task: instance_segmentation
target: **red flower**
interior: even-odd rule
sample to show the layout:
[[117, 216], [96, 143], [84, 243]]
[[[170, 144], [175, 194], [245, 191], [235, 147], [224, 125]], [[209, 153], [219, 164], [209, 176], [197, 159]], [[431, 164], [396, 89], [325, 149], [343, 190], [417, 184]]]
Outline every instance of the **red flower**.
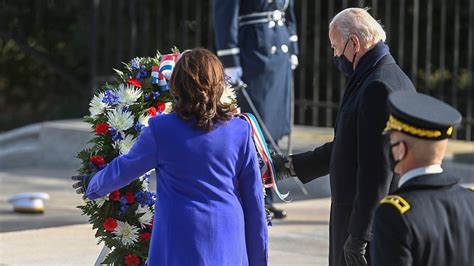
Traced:
[[106, 231], [111, 232], [113, 232], [117, 226], [117, 220], [109, 217], [108, 219], [107, 217], [103, 223], [103, 227], [104, 227]]
[[149, 116], [153, 116], [152, 117], [156, 116], [157, 112], [156, 108], [154, 107], [150, 107], [147, 112]]
[[90, 161], [98, 168], [102, 168], [106, 164], [104, 159], [103, 157], [99, 155], [95, 155], [95, 156], [90, 157]]
[[125, 256], [125, 264], [128, 266], [138, 266], [140, 262], [140, 260], [137, 256], [133, 254], [128, 254], [130, 255]]
[[112, 201], [119, 201], [120, 199], [120, 192], [121, 191], [117, 190], [109, 194], [109, 199]]
[[109, 131], [109, 125], [106, 123], [100, 123], [96, 125], [96, 134], [99, 135], [104, 135], [108, 133]]
[[127, 81], [129, 84], [134, 86], [138, 88], [141, 88], [141, 84], [139, 80], [131, 78], [132, 79], [130, 79]]
[[163, 102], [158, 102], [157, 105], [157, 112], [162, 113], [164, 110], [165, 112], [166, 106], [164, 102]]
[[140, 241], [145, 241], [150, 240], [151, 236], [150, 233], [146, 232], [147, 233], [141, 233], [140, 236]]
[[125, 198], [126, 198], [128, 203], [131, 204], [135, 202], [135, 197], [133, 193], [131, 192], [126, 192], [125, 194]]

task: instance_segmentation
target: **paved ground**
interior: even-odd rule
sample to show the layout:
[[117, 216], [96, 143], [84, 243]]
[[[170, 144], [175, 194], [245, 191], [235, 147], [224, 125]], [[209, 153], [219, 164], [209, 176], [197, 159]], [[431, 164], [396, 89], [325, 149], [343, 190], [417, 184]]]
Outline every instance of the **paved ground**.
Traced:
[[[75, 173], [75, 169], [56, 167], [28, 167], [21, 169], [0, 170], [0, 265], [92, 265], [101, 250], [101, 246], [97, 246], [90, 226], [87, 222], [87, 218], [81, 215], [80, 210], [74, 207], [82, 203], [80, 196], [76, 195], [72, 189], [69, 177]], [[289, 190], [293, 202], [276, 204], [288, 211], [288, 219], [274, 222], [274, 226], [269, 229], [270, 243], [269, 242], [270, 265], [327, 265], [328, 246], [329, 186], [327, 177], [323, 177], [304, 185], [310, 195], [304, 195], [294, 180], [286, 180], [280, 183], [283, 191]], [[46, 203], [46, 213], [39, 215], [16, 214], [11, 211], [12, 207], [6, 203], [6, 198], [13, 194], [28, 191], [40, 191], [49, 193], [52, 199]], [[294, 153], [310, 149], [323, 142], [331, 139], [332, 129], [319, 129], [307, 127], [299, 127], [295, 129]], [[446, 166], [465, 178], [464, 183], [474, 183], [474, 166], [456, 164], [449, 161]], [[459, 152], [474, 152], [474, 143], [454, 142], [450, 147], [450, 153]], [[286, 148], [286, 141], [281, 141], [281, 146]]]
[[[13, 169], [0, 171], [0, 233], [21, 230], [42, 228], [54, 226], [59, 226], [83, 223], [87, 223], [87, 218], [80, 215], [80, 210], [74, 207], [82, 203], [81, 197], [75, 193], [71, 187], [72, 181], [68, 178], [74, 174], [74, 170], [57, 168], [53, 169], [33, 168], [25, 169]], [[11, 195], [22, 192], [41, 192], [48, 192], [51, 197], [51, 201], [45, 201], [46, 211], [44, 214], [21, 214], [12, 212], [12, 206], [5, 201]]]
[[[39, 229], [0, 233], [0, 265], [93, 265], [102, 247], [97, 245], [90, 225], [85, 224], [54, 227]], [[280, 221], [275, 221], [273, 226], [269, 228], [269, 259], [270, 265], [327, 265], [328, 247], [328, 232], [329, 200], [325, 199], [299, 201], [287, 204], [278, 204], [279, 207], [284, 207], [289, 213], [288, 219]], [[43, 218], [47, 218], [48, 214], [45, 214]]]

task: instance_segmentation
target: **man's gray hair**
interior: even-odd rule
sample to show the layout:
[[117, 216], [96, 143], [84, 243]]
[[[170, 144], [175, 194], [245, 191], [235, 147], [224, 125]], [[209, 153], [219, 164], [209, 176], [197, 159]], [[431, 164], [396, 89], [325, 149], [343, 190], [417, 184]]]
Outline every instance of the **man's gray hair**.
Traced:
[[368, 12], [368, 8], [347, 8], [338, 13], [331, 21], [329, 27], [330, 30], [333, 29], [337, 30], [340, 34], [344, 43], [348, 39], [350, 34], [356, 35], [361, 39], [362, 45], [367, 48], [372, 46], [380, 41], [386, 41], [386, 34], [382, 27], [380, 23], [371, 16]]

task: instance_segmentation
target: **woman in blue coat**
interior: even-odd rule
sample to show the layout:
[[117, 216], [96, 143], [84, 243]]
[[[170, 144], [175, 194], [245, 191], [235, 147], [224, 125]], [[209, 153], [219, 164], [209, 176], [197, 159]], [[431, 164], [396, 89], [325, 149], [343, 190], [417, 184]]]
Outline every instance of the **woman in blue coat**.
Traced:
[[86, 198], [93, 199], [101, 197], [128, 184], [151, 169], [156, 167], [157, 183], [157, 200], [148, 263], [150, 265], [267, 265], [267, 234], [262, 185], [257, 157], [251, 135], [250, 125], [244, 120], [233, 117], [227, 105], [222, 104], [220, 100], [225, 84], [223, 67], [216, 56], [204, 49], [195, 49], [183, 54], [176, 64], [170, 83], [171, 91], [177, 99], [174, 108], [174, 113], [158, 116], [150, 119], [148, 128], [144, 128], [137, 141], [128, 153], [116, 158], [106, 167], [91, 178], [86, 190]]

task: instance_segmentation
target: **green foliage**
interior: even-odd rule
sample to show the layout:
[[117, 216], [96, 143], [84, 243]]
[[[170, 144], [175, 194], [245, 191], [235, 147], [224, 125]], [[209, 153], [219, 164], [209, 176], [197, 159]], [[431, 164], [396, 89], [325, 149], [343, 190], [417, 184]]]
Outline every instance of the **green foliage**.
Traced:
[[[85, 116], [83, 121], [89, 124], [94, 135], [88, 142], [90, 147], [79, 152], [77, 156], [81, 161], [81, 168], [77, 171], [82, 175], [90, 175], [102, 167], [92, 156], [100, 156], [107, 164], [122, 153], [120, 146], [123, 140], [130, 136], [134, 139], [138, 138], [141, 128], [136, 126], [141, 125], [143, 117], [147, 116], [149, 108], [165, 103], [169, 105], [172, 98], [168, 91], [161, 91], [156, 84], [152, 84], [151, 71], [152, 66], [159, 66], [161, 56], [157, 52], [157, 56], [150, 58], [135, 58], [134, 61], [138, 61], [140, 66], [145, 66], [145, 70], [135, 69], [128, 63], [123, 64], [124, 70], [114, 70], [122, 84], [111, 84], [107, 83], [98, 89], [96, 96], [107, 94], [118, 96], [120, 91], [129, 94], [138, 93], [135, 100], [124, 106], [120, 102], [110, 101], [105, 96], [99, 100], [100, 105], [92, 101], [91, 106], [99, 106], [98, 113], [94, 111], [90, 116]], [[151, 226], [141, 223], [139, 219], [146, 218], [144, 212], [137, 212], [139, 206], [148, 210], [148, 214], [153, 212], [154, 200], [150, 202], [143, 199], [145, 194], [153, 198], [144, 186], [145, 178], [139, 178], [128, 185], [102, 198], [93, 201], [87, 200], [84, 205], [78, 206], [87, 217], [92, 225], [99, 243], [103, 242], [111, 251], [102, 263], [123, 265], [125, 256], [132, 254], [138, 256], [142, 262], [147, 259], [150, 240], [139, 239], [130, 245], [125, 245], [118, 235], [117, 226], [111, 229], [111, 220], [117, 223], [123, 223], [138, 230], [139, 234], [151, 233]], [[114, 128], [114, 121], [109, 121], [109, 117], [112, 111], [120, 113], [129, 112], [133, 119], [133, 126], [121, 130]], [[134, 82], [139, 82], [141, 88], [134, 88], [129, 81], [136, 78], [139, 71], [145, 75]], [[99, 126], [104, 126], [104, 122], [108, 131], [96, 131]], [[153, 95], [157, 92], [161, 94], [157, 97]], [[169, 112], [168, 108], [163, 112]]]

